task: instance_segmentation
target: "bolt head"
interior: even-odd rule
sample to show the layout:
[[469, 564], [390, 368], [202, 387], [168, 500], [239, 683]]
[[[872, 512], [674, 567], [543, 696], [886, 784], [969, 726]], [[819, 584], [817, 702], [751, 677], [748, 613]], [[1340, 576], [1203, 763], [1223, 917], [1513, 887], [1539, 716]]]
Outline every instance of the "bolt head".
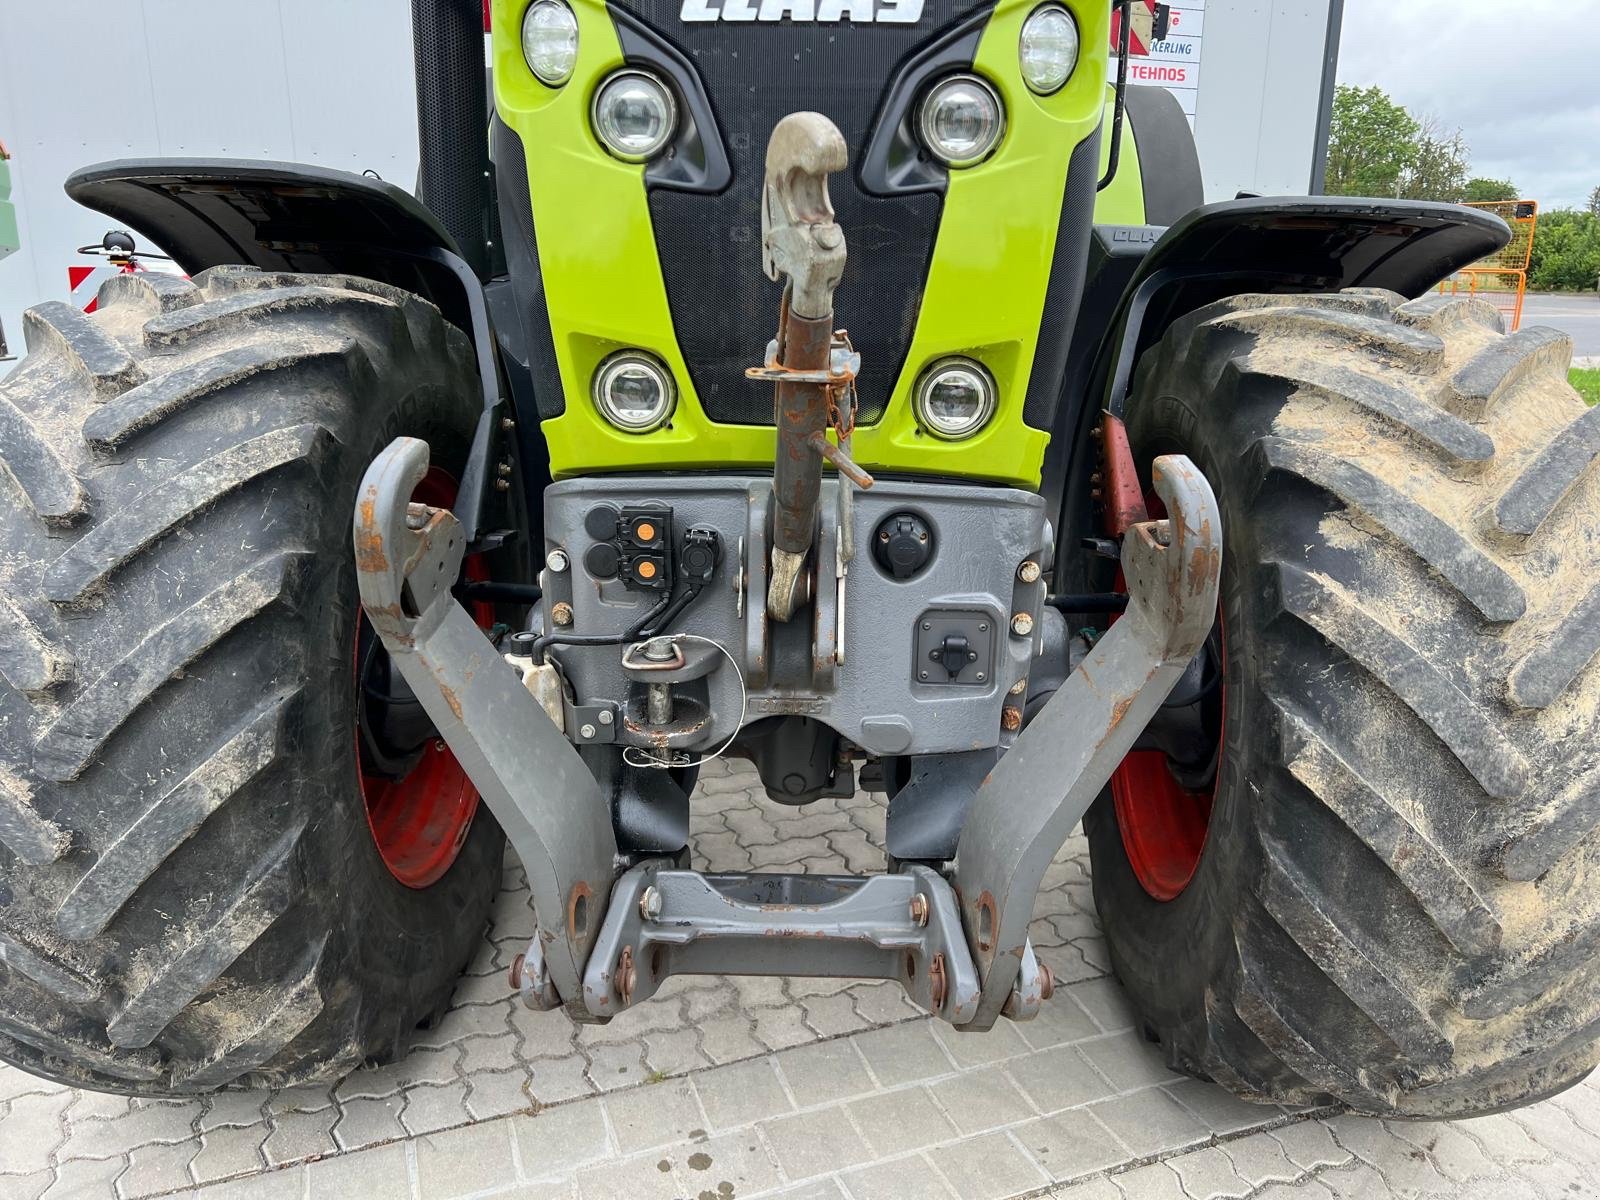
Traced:
[[1028, 680], [1025, 676], [1010, 687], [1008, 695], [1021, 695], [1026, 691], [1028, 684]]
[[1034, 619], [1030, 613], [1020, 612], [1013, 615], [1010, 628], [1013, 634], [1020, 637], [1025, 637], [1032, 634], [1034, 627]]
[[1022, 713], [1020, 709], [1008, 706], [1002, 709], [1002, 728], [1008, 731], [1015, 731], [1021, 728], [1022, 722]]
[[1041, 575], [1041, 569], [1038, 562], [1031, 560], [1026, 560], [1019, 566], [1017, 574], [1020, 581], [1026, 584], [1031, 584], [1037, 582]]
[[511, 486], [508, 480], [503, 478], [496, 478], [494, 482], [495, 489], [498, 491], [509, 491]]
[[502, 417], [500, 423], [501, 430], [508, 432], [515, 428], [515, 421], [510, 417]]
[[559, 547], [549, 552], [546, 559], [546, 565], [549, 570], [556, 573], [565, 572], [569, 566], [569, 559], [566, 553]]
[[598, 715], [598, 720], [601, 725], [610, 726], [613, 722], [613, 713], [609, 710], [602, 710]]
[[927, 924], [929, 911], [927, 897], [919, 892], [910, 899], [909, 912], [911, 919], [916, 926], [923, 927]]
[[572, 625], [574, 617], [572, 608], [569, 603], [562, 601], [555, 604], [551, 611], [551, 618], [555, 625], [565, 627]]
[[641, 915], [646, 921], [653, 921], [661, 914], [663, 906], [663, 898], [658, 888], [652, 885], [645, 888], [640, 897], [639, 904]]
[[596, 727], [592, 724], [585, 723], [581, 726], [579, 731], [581, 736], [587, 740], [593, 739], [597, 733]]

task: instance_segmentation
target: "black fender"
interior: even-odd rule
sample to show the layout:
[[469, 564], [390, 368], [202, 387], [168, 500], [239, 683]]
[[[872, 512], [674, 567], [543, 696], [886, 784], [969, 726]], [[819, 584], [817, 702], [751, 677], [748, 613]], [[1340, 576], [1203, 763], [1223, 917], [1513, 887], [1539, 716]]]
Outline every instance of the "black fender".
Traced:
[[222, 264], [245, 264], [271, 272], [350, 274], [394, 285], [431, 301], [471, 339], [478, 362], [484, 407], [455, 510], [470, 539], [481, 546], [497, 524], [516, 526], [490, 483], [517, 454], [516, 440], [502, 435], [511, 426], [501, 365], [483, 285], [439, 220], [411, 194], [379, 178], [311, 165], [239, 159], [172, 158], [115, 160], [82, 168], [68, 177], [64, 189], [72, 199], [142, 233], [158, 245], [189, 275]]
[[[1417, 298], [1460, 269], [1496, 251], [1510, 240], [1509, 226], [1491, 214], [1457, 205], [1431, 202], [1318, 196], [1237, 199], [1195, 208], [1164, 230], [1153, 226], [1096, 227], [1091, 291], [1100, 280], [1095, 303], [1084, 303], [1074, 335], [1072, 355], [1046, 461], [1044, 485], [1050, 512], [1057, 513], [1062, 546], [1096, 533], [1087, 481], [1094, 468], [1090, 429], [1103, 409], [1120, 416], [1138, 360], [1180, 316], [1220, 299], [1244, 293], [1319, 293], [1350, 287], [1382, 288]], [[1058, 590], [1096, 590], [1096, 575], [1077, 576], [1068, 555], [1056, 584]]]
[[1332, 197], [1245, 198], [1201, 207], [1182, 217], [1151, 244], [1122, 294], [1109, 333], [1097, 349], [1095, 380], [1105, 380], [1104, 406], [1119, 414], [1139, 355], [1158, 341], [1177, 317], [1228, 296], [1249, 292], [1316, 293], [1355, 287], [1386, 289], [1414, 299], [1462, 268], [1505, 246], [1511, 237], [1507, 224], [1491, 214], [1454, 204]]

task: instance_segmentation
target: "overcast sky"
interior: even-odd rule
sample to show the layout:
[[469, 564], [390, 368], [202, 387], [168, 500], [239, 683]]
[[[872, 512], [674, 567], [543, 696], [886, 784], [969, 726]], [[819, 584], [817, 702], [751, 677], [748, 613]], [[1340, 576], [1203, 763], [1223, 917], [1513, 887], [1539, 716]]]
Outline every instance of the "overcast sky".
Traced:
[[1509, 179], [1544, 208], [1582, 206], [1600, 177], [1600, 0], [1346, 0], [1338, 77], [1341, 83], [1380, 86], [1415, 115], [1432, 114], [1447, 128], [1463, 130], [1475, 175]]

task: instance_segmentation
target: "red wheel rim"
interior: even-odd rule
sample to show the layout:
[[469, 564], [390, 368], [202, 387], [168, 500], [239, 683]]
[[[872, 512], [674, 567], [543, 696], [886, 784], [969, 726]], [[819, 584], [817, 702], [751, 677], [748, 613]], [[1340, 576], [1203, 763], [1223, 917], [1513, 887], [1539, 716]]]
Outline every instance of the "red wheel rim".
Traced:
[[[1195, 791], [1185, 788], [1173, 774], [1166, 754], [1159, 750], [1137, 750], [1129, 753], [1111, 776], [1111, 793], [1125, 854], [1139, 885], [1155, 900], [1166, 902], [1176, 899], [1191, 883], [1202, 859], [1220, 776], [1221, 758], [1218, 754], [1217, 774], [1209, 791]], [[1219, 686], [1220, 700], [1217, 733], [1219, 740], [1226, 730], [1226, 647], [1223, 638], [1216, 670], [1223, 673]], [[1165, 506], [1152, 491], [1145, 496], [1151, 518], [1165, 517]], [[1119, 571], [1118, 588], [1124, 586]]]
[[[434, 883], [449, 870], [465, 841], [479, 804], [479, 795], [452, 752], [439, 738], [430, 739], [404, 775], [394, 778], [369, 770], [363, 758], [359, 728], [356, 732], [358, 775], [369, 827], [382, 860], [395, 879], [407, 887], [422, 889]], [[412, 495], [416, 502], [439, 508], [453, 507], [458, 489], [455, 478], [440, 468], [432, 467]], [[495, 618], [492, 604], [477, 602], [468, 607], [478, 625], [488, 628]], [[464, 565], [468, 579], [488, 578], [481, 556], [470, 556]], [[361, 627], [357, 629], [357, 704], [365, 704], [360, 667]]]

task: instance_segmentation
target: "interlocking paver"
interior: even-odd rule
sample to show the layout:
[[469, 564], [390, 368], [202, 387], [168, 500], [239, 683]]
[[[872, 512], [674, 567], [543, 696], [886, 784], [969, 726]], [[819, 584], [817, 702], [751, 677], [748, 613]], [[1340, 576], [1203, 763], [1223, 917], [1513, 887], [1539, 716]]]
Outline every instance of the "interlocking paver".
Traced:
[[619, 1150], [624, 1155], [686, 1140], [697, 1131], [706, 1132], [706, 1123], [696, 1099], [693, 1084], [686, 1079], [651, 1085], [615, 1094], [607, 1099], [606, 1106]]
[[1007, 1133], [999, 1132], [965, 1139], [927, 1151], [927, 1155], [962, 1200], [1003, 1200], [1035, 1190], [1049, 1181], [1049, 1177]]
[[125, 1200], [130, 1200], [185, 1188], [192, 1183], [188, 1165], [196, 1157], [197, 1148], [193, 1143], [153, 1144], [133, 1149], [130, 1154], [128, 1167], [116, 1181], [117, 1195]]
[[850, 1171], [843, 1175], [844, 1185], [854, 1200], [957, 1200], [933, 1166], [920, 1155], [889, 1162], [880, 1163]]
[[849, 1167], [871, 1159], [871, 1152], [851, 1122], [844, 1107], [834, 1107], [763, 1122], [760, 1126], [766, 1144], [771, 1147], [780, 1166], [791, 1179], [801, 1179]]
[[273, 1117], [270, 1122], [271, 1130], [262, 1147], [263, 1156], [270, 1166], [277, 1166], [337, 1152], [338, 1147], [332, 1136], [333, 1126], [339, 1114], [331, 1108], [308, 1113], [286, 1112]]
[[1177, 1082], [1181, 1077], [1169, 1071], [1162, 1060], [1159, 1048], [1134, 1033], [1123, 1033], [1080, 1044], [1081, 1051], [1093, 1066], [1120, 1092], [1142, 1087]]
[[418, 1190], [422, 1200], [449, 1200], [494, 1188], [515, 1178], [510, 1121], [506, 1118], [419, 1137], [415, 1141], [415, 1159]]
[[791, 1112], [795, 1107], [771, 1059], [756, 1059], [704, 1072], [695, 1078], [694, 1086], [712, 1130], [729, 1129]]
[[[1002, 1200], [1041, 1193], [1073, 1200], [1166, 1200], [1180, 1184], [1187, 1200], [1381, 1200], [1439, 1195], [1454, 1200], [1580, 1200], [1600, 1192], [1600, 1076], [1531, 1110], [1450, 1123], [1381, 1122], [1241, 1103], [1216, 1086], [1171, 1075], [1109, 975], [1080, 836], [1049, 869], [1031, 927], [1037, 951], [1058, 975], [1057, 994], [1034, 1021], [972, 1036], [933, 1023], [884, 980], [677, 978], [605, 1026], [577, 1026], [562, 1012], [531, 1012], [512, 997], [506, 971], [535, 928], [524, 872], [508, 859], [491, 926], [444, 1016], [403, 1062], [354, 1072], [335, 1089], [315, 1084], [270, 1093], [234, 1090], [189, 1103], [141, 1101], [73, 1090], [0, 1065], [0, 1200], [136, 1200], [163, 1194], [210, 1200], [400, 1199], [454, 1194], [523, 1200], [853, 1200], [902, 1195]], [[747, 768], [715, 761], [691, 807], [697, 863], [715, 869], [749, 867], [753, 851], [785, 869], [831, 872], [882, 868], [882, 797], [857, 796], [794, 809], [767, 802]]]
[[201, 1147], [188, 1166], [196, 1183], [204, 1183], [261, 1170], [266, 1164], [260, 1151], [269, 1131], [263, 1125], [247, 1127], [222, 1127], [201, 1135]]
[[1128, 1200], [1194, 1200], [1194, 1196], [1186, 1191], [1178, 1175], [1166, 1163], [1154, 1163], [1113, 1177], [1112, 1182]]
[[533, 1102], [525, 1087], [526, 1077], [522, 1071], [480, 1072], [467, 1078], [468, 1091], [464, 1102], [468, 1115], [474, 1120], [486, 1120], [525, 1110], [531, 1107]]
[[23, 1094], [10, 1101], [4, 1121], [3, 1134], [0, 1138], [0, 1172], [21, 1175], [34, 1173], [49, 1167], [52, 1154], [62, 1141], [62, 1116], [72, 1098], [70, 1091]]
[[1008, 1064], [1010, 1077], [1040, 1112], [1050, 1113], [1109, 1097], [1114, 1090], [1073, 1046], [1067, 1045], [1024, 1056]]
[[309, 1200], [349, 1200], [356, 1197], [402, 1197], [411, 1194], [406, 1149], [403, 1145], [393, 1144], [325, 1159], [310, 1164], [307, 1170]]
[[1204, 1142], [1212, 1132], [1166, 1092], [1159, 1090], [1097, 1102], [1089, 1109], [1137, 1158], [1167, 1153]]
[[88, 1196], [110, 1196], [114, 1194], [114, 1182], [125, 1168], [125, 1161], [120, 1158], [105, 1160], [75, 1160], [61, 1164], [53, 1181], [39, 1196], [39, 1200], [76, 1200]]
[[856, 1035], [852, 1038], [880, 1084], [889, 1087], [925, 1080], [952, 1073], [955, 1069], [926, 1022], [909, 1022]]
[[783, 1182], [772, 1158], [753, 1128], [734, 1134], [725, 1134], [696, 1143], [685, 1153], [680, 1153], [675, 1165], [679, 1179], [688, 1184], [690, 1196], [708, 1196], [715, 1200], [747, 1196], [779, 1186]]
[[[1013, 1131], [1023, 1148], [1057, 1181], [1068, 1181], [1092, 1174], [1123, 1161], [1127, 1155], [1106, 1128], [1086, 1109], [1075, 1109], [1026, 1123]], [[1114, 1187], [1110, 1194], [1117, 1195]]]
[[925, 1087], [914, 1087], [855, 1100], [847, 1106], [850, 1117], [879, 1158], [893, 1156], [952, 1139], [958, 1134], [955, 1127], [939, 1108], [930, 1092]]
[[511, 1126], [523, 1174], [535, 1178], [567, 1174], [575, 1169], [606, 1158], [614, 1153], [606, 1123], [603, 1105], [596, 1100], [548, 1109], [536, 1114], [512, 1118]]
[[444, 1086], [425, 1085], [407, 1089], [403, 1097], [404, 1105], [399, 1114], [400, 1122], [411, 1135], [428, 1134], [464, 1123], [467, 1118], [465, 1103], [467, 1087], [465, 1080], [458, 1080]]
[[875, 1085], [854, 1039], [842, 1039], [793, 1049], [774, 1059], [796, 1103], [802, 1106], [810, 1106], [832, 1100], [842, 1100], [871, 1091]]

